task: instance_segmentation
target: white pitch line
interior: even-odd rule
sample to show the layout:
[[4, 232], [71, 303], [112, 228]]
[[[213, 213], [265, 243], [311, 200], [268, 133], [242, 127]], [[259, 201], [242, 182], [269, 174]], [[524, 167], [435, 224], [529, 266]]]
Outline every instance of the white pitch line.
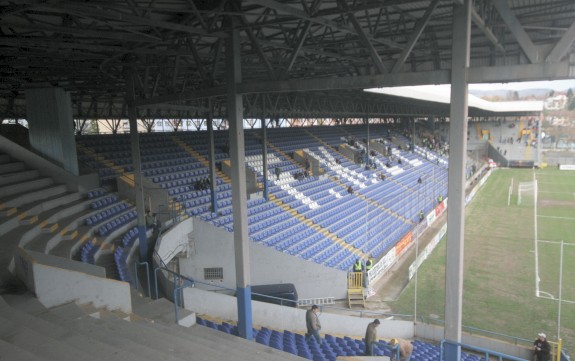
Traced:
[[[561, 241], [557, 241], [543, 240], [537, 240], [538, 243], [556, 244], [561, 244]], [[565, 247], [566, 246], [575, 246], [575, 244], [571, 243], [563, 243]], [[529, 251], [532, 252], [534, 252], [534, 250]]]
[[[540, 295], [536, 295], [537, 298], [546, 299], [556, 301], [558, 301], [558, 299], [552, 295], [546, 292], [540, 291]], [[562, 303], [571, 304], [575, 304], [575, 301], [562, 299], [561, 301]]]
[[538, 190], [538, 193], [542, 193], [559, 194], [571, 194], [575, 195], [575, 193], [567, 192], [560, 192], [550, 191], [546, 191]]
[[561, 219], [571, 220], [575, 220], [575, 218], [571, 217], [562, 217], [552, 216], [538, 215], [538, 217], [544, 218]]

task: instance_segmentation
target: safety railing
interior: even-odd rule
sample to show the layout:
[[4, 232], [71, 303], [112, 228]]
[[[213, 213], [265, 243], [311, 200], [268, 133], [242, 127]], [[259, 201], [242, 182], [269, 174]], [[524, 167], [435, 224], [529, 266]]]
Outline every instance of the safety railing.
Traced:
[[[387, 343], [383, 341], [378, 341], [380, 342], [374, 342], [374, 344], [376, 344], [380, 346], [388, 349], [393, 353], [395, 353], [395, 361], [400, 360], [400, 349], [399, 344], [392, 346]], [[375, 354], [374, 350], [374, 346], [372, 343], [371, 348], [371, 355]]]
[[150, 296], [151, 297], [150, 280], [149, 266], [148, 262], [144, 261], [145, 262], [135, 262], [134, 265], [134, 271], [136, 284], [136, 288], [139, 284], [139, 280], [138, 271], [140, 266], [145, 266], [146, 274], [147, 286], [147, 290], [148, 296]]
[[561, 361], [562, 347], [562, 339], [560, 337], [557, 342], [552, 341], [549, 341], [549, 342], [551, 346], [551, 360], [560, 361]]
[[[174, 277], [173, 283], [175, 284], [176, 279], [175, 276], [177, 273], [172, 271], [168, 269], [168, 265], [164, 262], [162, 258], [157, 251], [158, 250], [153, 249], [153, 254], [157, 259], [160, 266], [154, 268], [154, 279], [155, 291], [154, 296], [155, 294], [155, 299], [159, 299], [158, 281], [157, 272], [160, 270], [167, 270], [169, 275], [174, 275]], [[152, 297], [151, 293], [149, 297]]]
[[500, 361], [504, 360], [517, 361], [530, 361], [524, 359], [509, 355], [498, 352], [480, 347], [478, 347], [458, 342], [447, 340], [442, 340], [440, 346], [440, 356], [439, 361], [444, 361], [444, 354], [445, 344], [460, 347], [466, 350], [470, 350], [476, 353], [482, 353], [487, 361], [488, 360], [498, 359]]

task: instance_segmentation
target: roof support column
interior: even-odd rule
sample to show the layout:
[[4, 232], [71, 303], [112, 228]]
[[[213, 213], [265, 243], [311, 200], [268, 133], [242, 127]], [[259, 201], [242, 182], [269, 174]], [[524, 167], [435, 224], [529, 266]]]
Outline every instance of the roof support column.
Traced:
[[[468, 96], [468, 85], [467, 74], [469, 66], [470, 50], [470, 32], [472, 0], [464, 0], [462, 5], [455, 3], [453, 7], [453, 32], [450, 115], [450, 140], [448, 182], [448, 213], [446, 255], [445, 334], [445, 339], [455, 342], [461, 342], [463, 274], [464, 236], [465, 175], [467, 136]], [[461, 355], [459, 346], [446, 344], [445, 353], [445, 360], [452, 361], [460, 360]]]
[[232, 202], [233, 212], [236, 282], [237, 292], [238, 324], [239, 336], [249, 340], [253, 339], [251, 301], [248, 225], [247, 218], [247, 198], [245, 164], [245, 153], [243, 119], [243, 102], [242, 95], [238, 93], [237, 88], [241, 81], [240, 46], [239, 31], [237, 27], [237, 18], [230, 16], [231, 29], [229, 37], [226, 41], [226, 66], [228, 74], [227, 104], [230, 140], [230, 152], [232, 187]]
[[25, 90], [27, 118], [29, 126], [29, 137], [31, 148], [67, 171], [75, 175], [79, 175], [78, 161], [76, 148], [75, 135], [75, 125], [73, 117], [72, 104], [70, 93], [61, 88], [55, 87], [47, 88], [29, 89]]
[[269, 200], [268, 176], [267, 152], [267, 127], [265, 113], [265, 99], [266, 95], [261, 93], [262, 99], [262, 116], [261, 120], [262, 136], [262, 143], [263, 165], [263, 179], [264, 187], [263, 194], [265, 201]]
[[208, 134], [209, 170], [209, 174], [211, 193], [211, 202], [212, 212], [217, 214], [218, 210], [216, 192], [216, 183], [215, 150], [214, 142], [213, 123], [213, 118], [212, 99], [208, 97], [207, 102], [207, 106], [208, 110], [206, 116]]
[[140, 261], [147, 261], [148, 251], [145, 217], [145, 206], [143, 189], [140, 148], [135, 101], [135, 72], [133, 68], [128, 70], [127, 75], [127, 96], [126, 101], [127, 105], [130, 131], [131, 149], [134, 171], [133, 170], [134, 192], [137, 215], [137, 223], [139, 242], [139, 247]]

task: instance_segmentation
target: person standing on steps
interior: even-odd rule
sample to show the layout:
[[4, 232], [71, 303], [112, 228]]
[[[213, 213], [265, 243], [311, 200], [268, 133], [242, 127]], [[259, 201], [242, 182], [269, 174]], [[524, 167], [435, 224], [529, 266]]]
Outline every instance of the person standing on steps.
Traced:
[[374, 346], [377, 342], [377, 327], [378, 327], [380, 323], [379, 319], [375, 319], [373, 322], [369, 323], [366, 330], [365, 339], [365, 355], [368, 356], [373, 356], [374, 354]]
[[306, 313], [306, 322], [307, 332], [305, 336], [307, 342], [311, 337], [315, 338], [318, 344], [321, 344], [321, 338], [319, 332], [321, 329], [321, 324], [319, 320], [319, 307], [314, 304]]

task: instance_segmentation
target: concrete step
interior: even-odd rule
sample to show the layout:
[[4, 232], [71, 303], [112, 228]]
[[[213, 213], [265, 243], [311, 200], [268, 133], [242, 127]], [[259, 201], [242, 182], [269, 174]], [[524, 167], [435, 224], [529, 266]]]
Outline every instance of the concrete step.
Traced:
[[77, 229], [71, 230], [69, 230], [65, 229], [67, 230], [63, 230], [61, 234], [62, 240], [72, 240], [77, 238], [79, 233]]
[[131, 293], [132, 307], [133, 310], [141, 305], [149, 303], [154, 301], [154, 300], [150, 298], [145, 296], [144, 294], [133, 288], [130, 289]]
[[18, 211], [18, 209], [17, 208], [8, 206], [4, 204], [0, 204], [0, 217], [5, 218], [11, 217], [15, 215]]
[[24, 360], [31, 361], [42, 361], [45, 359], [31, 353], [26, 350], [12, 344], [6, 341], [0, 339], [0, 353], [2, 361], [20, 361]]
[[83, 317], [82, 319], [73, 321], [67, 325], [71, 327], [82, 327], [86, 324], [98, 325], [108, 333], [112, 333], [121, 334], [123, 338], [144, 346], [152, 348], [166, 355], [164, 358], [172, 357], [176, 359], [189, 359], [190, 355], [194, 355], [194, 361], [211, 360], [215, 360], [214, 356], [218, 355], [219, 359], [226, 359], [232, 350], [229, 344], [223, 343], [213, 346], [204, 345], [202, 342], [192, 342], [180, 339], [164, 334], [161, 329], [154, 327], [142, 327], [136, 324], [121, 320], [95, 320], [88, 317]]
[[[129, 326], [128, 322], [120, 320], [116, 321], [104, 320], [99, 320], [89, 316], [85, 316], [80, 319], [74, 320], [60, 320], [61, 325], [69, 330], [78, 334], [87, 336], [91, 339], [105, 344], [109, 346], [118, 348], [132, 355], [144, 360], [166, 360], [177, 361], [190, 360], [190, 352], [187, 357], [178, 357], [172, 352], [172, 348], [169, 343], [159, 347], [158, 342], [152, 343], [148, 343], [145, 341], [138, 341], [141, 330], [137, 327], [130, 327], [126, 328], [118, 326], [124, 323]], [[150, 339], [143, 335], [142, 339]]]
[[[0, 185], [6, 185], [31, 180], [39, 177], [39, 171], [31, 169], [26, 170], [23, 166], [21, 171], [17, 169], [13, 171], [4, 171], [4, 172], [0, 170]], [[15, 164], [14, 168], [17, 168], [18, 163], [9, 163], [6, 165], [0, 165], [0, 169], [9, 165]]]
[[0, 221], [0, 236], [3, 236], [12, 231], [19, 226], [20, 226], [20, 219], [13, 215], [17, 215], [17, 211], [9, 217], [3, 217]]
[[[168, 324], [175, 323], [175, 311], [174, 304], [164, 298], [160, 298], [151, 302], [142, 304], [137, 304], [133, 306], [133, 313], [143, 318], [150, 319]], [[196, 320], [195, 313], [185, 309], [180, 308], [178, 311], [179, 324], [188, 327], [194, 325]]]
[[132, 354], [120, 348], [112, 346], [106, 344], [95, 340], [88, 336], [71, 331], [59, 325], [60, 317], [71, 317], [75, 319], [86, 315], [73, 303], [59, 307], [56, 311], [50, 310], [46, 311], [45, 316], [51, 314], [53, 315], [52, 321], [42, 318], [29, 315], [16, 310], [7, 310], [12, 313], [8, 315], [0, 313], [0, 319], [4, 318], [8, 322], [15, 323], [17, 328], [19, 324], [32, 329], [36, 332], [49, 337], [73, 349], [69, 359], [74, 360], [73, 355], [78, 351], [83, 355], [89, 356], [89, 359], [106, 360], [126, 360], [135, 361], [142, 358], [137, 358]]
[[66, 240], [71, 242], [74, 238], [73, 237], [76, 232], [77, 231], [69, 232], [65, 230], [62, 230], [58, 233], [43, 233], [39, 234], [26, 244], [25, 248], [30, 250], [44, 253], [48, 254], [48, 244], [51, 242], [55, 242], [63, 239], [64, 236], [61, 235], [61, 233], [65, 233]]
[[12, 162], [10, 162], [0, 163], [0, 175], [4, 175], [7, 173], [11, 173], [23, 171], [26, 167], [24, 162], [16, 161]]
[[31, 225], [35, 224], [38, 220], [38, 216], [36, 215], [27, 215], [25, 212], [18, 217], [20, 222], [18, 223], [21, 225]]
[[208, 328], [204, 326], [196, 325], [189, 327], [185, 327], [174, 324], [165, 324], [157, 322], [152, 323], [143, 320], [132, 322], [139, 325], [140, 332], [144, 334], [143, 328], [149, 329], [150, 331], [157, 332], [171, 340], [172, 344], [197, 344], [203, 348], [211, 349], [210, 353], [215, 353], [214, 357], [221, 357], [221, 359], [229, 359], [229, 352], [233, 353], [235, 359], [239, 360], [244, 359], [248, 359], [253, 361], [296, 360], [297, 356], [281, 351], [250, 341], [245, 340], [239, 337]]
[[270, 347], [259, 344], [253, 341], [247, 341], [242, 338], [207, 327], [203, 326], [197, 324], [191, 327], [185, 327], [174, 324], [168, 324], [156, 323], [152, 324], [141, 321], [135, 321], [141, 323], [142, 327], [154, 327], [160, 329], [163, 333], [175, 338], [181, 339], [187, 342], [196, 342], [200, 341], [207, 346], [218, 348], [220, 344], [233, 344], [233, 349], [234, 355], [238, 355], [238, 359], [242, 358], [242, 355], [248, 355], [250, 360], [266, 360], [271, 361], [278, 360], [298, 360], [297, 356], [291, 354], [286, 352], [275, 350]]
[[38, 316], [43, 319], [57, 323], [61, 321], [61, 319], [69, 319], [71, 320], [80, 318], [86, 315], [86, 313], [83, 308], [84, 307], [73, 302], [47, 309], [45, 312], [40, 313]]
[[9, 155], [5, 154], [0, 154], [0, 164], [2, 164], [10, 162], [11, 159]]
[[[50, 309], [37, 317], [24, 314], [19, 311], [10, 310], [15, 314], [9, 316], [12, 321], [18, 320], [21, 324], [25, 324], [27, 328], [32, 328], [39, 333], [46, 334], [64, 344], [72, 347], [76, 350], [80, 350], [83, 354], [88, 355], [93, 359], [104, 360], [125, 360], [134, 361], [141, 360], [142, 356], [137, 356], [121, 347], [112, 346], [94, 339], [88, 335], [81, 334], [67, 329], [58, 324], [64, 318], [77, 319], [86, 315], [77, 304], [71, 303]], [[73, 360], [73, 358], [68, 359]]]
[[38, 227], [31, 229], [22, 235], [22, 238], [19, 244], [28, 248], [28, 244], [35, 243], [37, 238], [42, 238], [44, 246], [43, 252], [47, 252], [46, 250], [49, 244], [55, 245], [62, 239], [71, 240], [79, 235], [75, 229], [76, 225], [79, 221], [78, 218], [88, 208], [88, 203], [83, 199], [78, 199], [80, 193], [68, 193], [55, 199], [51, 199], [35, 206], [29, 211], [36, 212], [40, 206], [44, 210], [39, 216]]
[[[17, 193], [17, 191], [14, 191], [15, 196], [11, 197], [4, 202], [5, 206], [14, 207], [18, 208], [20, 211], [29, 209], [35, 206], [35, 202], [37, 203], [42, 201], [51, 199], [56, 196], [65, 194], [67, 191], [65, 185], [52, 185], [52, 179], [47, 179], [51, 182], [48, 186], [44, 187], [40, 187], [25, 191], [24, 193]], [[0, 190], [4, 188], [0, 188]]]
[[39, 190], [47, 187], [53, 184], [53, 179], [48, 177], [38, 178], [21, 182], [0, 186], [0, 198], [4, 198], [12, 196]]
[[[29, 243], [36, 243], [34, 250], [45, 252], [46, 246], [50, 239], [59, 235], [60, 225], [58, 220], [66, 218], [67, 215], [72, 214], [79, 209], [82, 210], [86, 207], [81, 198], [81, 193], [67, 193], [31, 204], [27, 211], [21, 213], [19, 216], [23, 220], [18, 223], [18, 226], [35, 226], [22, 231], [19, 246], [28, 248]], [[0, 234], [1, 234], [14, 227], [14, 222], [10, 220], [6, 222], [0, 222]], [[38, 248], [39, 243], [43, 244], [42, 249]], [[42, 241], [35, 242], [39, 237]], [[28, 207], [27, 204], [23, 209]]]
[[[8, 313], [2, 313], [0, 316], [0, 324], [2, 324], [2, 328], [0, 331], [0, 339], [7, 341], [11, 344], [27, 351], [43, 359], [53, 361], [62, 361], [67, 360], [86, 361], [93, 360], [90, 354], [51, 337], [54, 333], [53, 331], [42, 333], [39, 331], [28, 327], [36, 327], [32, 323], [29, 325], [20, 320], [15, 322], [10, 320], [5, 317]], [[9, 328], [7, 331], [5, 327]]]
[[[20, 212], [25, 211], [30, 214], [38, 214], [45, 213], [44, 219], [48, 219], [52, 221], [53, 224], [56, 219], [50, 219], [50, 217], [55, 216], [55, 214], [66, 209], [84, 202], [84, 200], [81, 193], [77, 192], [61, 192], [54, 190], [50, 196], [46, 196], [35, 201], [26, 204], [20, 207]], [[61, 190], [61, 185], [58, 186]]]
[[13, 311], [19, 311], [31, 315], [37, 315], [45, 313], [47, 310], [45, 306], [41, 304], [39, 300], [30, 292], [26, 292], [26, 293], [18, 295], [8, 294], [3, 295], [5, 302], [10, 306]]
[[74, 250], [81, 247], [84, 243], [92, 240], [92, 237], [86, 234], [69, 240], [64, 240], [60, 239], [58, 243], [52, 244], [52, 240], [49, 241], [46, 250], [50, 254], [56, 256], [65, 258], [72, 259], [74, 255], [72, 252]]
[[41, 225], [40, 224], [41, 233], [46, 234], [50, 234], [55, 233], [59, 226], [58, 223], [46, 223]]

